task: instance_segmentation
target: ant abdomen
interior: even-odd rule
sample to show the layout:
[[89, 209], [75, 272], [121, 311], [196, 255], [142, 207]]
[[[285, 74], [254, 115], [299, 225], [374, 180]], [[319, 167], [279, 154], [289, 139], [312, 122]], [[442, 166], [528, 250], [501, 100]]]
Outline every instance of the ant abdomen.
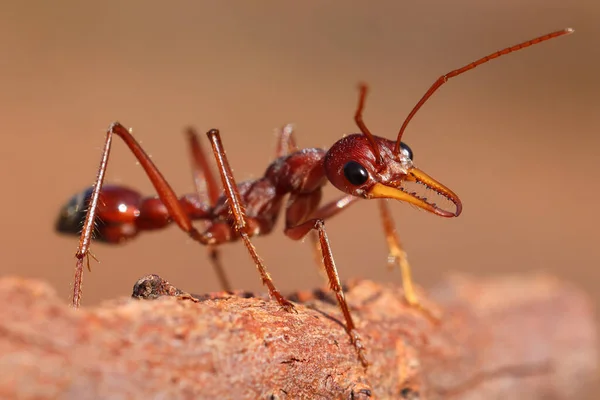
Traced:
[[102, 188], [99, 198], [98, 211], [98, 216], [103, 223], [108, 225], [113, 224], [120, 224], [133, 223], [140, 217], [140, 208], [142, 200], [142, 196], [136, 191], [126, 187], [111, 185], [107, 185]]
[[[116, 244], [134, 238], [139, 232], [144, 231], [163, 229], [171, 223], [172, 219], [164, 203], [157, 197], [144, 197], [135, 190], [123, 186], [113, 185], [106, 185], [101, 189], [97, 209], [97, 216], [94, 229], [94, 239], [107, 243]], [[62, 208], [56, 223], [56, 230], [61, 233], [69, 235], [80, 235], [85, 219], [93, 188], [91, 187], [70, 198], [67, 204]], [[184, 211], [192, 220], [204, 219], [211, 215], [211, 210], [195, 195], [185, 195], [179, 201]]]
[[[94, 229], [94, 239], [109, 243], [118, 243], [136, 236], [138, 231], [137, 220], [140, 215], [140, 205], [143, 197], [136, 191], [125, 187], [108, 185], [103, 187], [98, 201], [97, 216]], [[91, 187], [70, 198], [67, 204], [62, 208], [56, 223], [56, 230], [61, 233], [71, 235], [79, 235], [83, 226], [87, 210], [88, 209], [93, 188]]]

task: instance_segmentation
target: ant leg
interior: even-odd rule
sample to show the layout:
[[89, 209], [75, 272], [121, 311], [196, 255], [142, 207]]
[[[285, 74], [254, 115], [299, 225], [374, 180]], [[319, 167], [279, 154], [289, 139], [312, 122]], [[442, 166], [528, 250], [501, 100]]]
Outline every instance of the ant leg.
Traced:
[[[197, 194], [200, 202], [207, 202], [212, 207], [214, 207], [220, 195], [220, 189], [211, 167], [201, 145], [197, 132], [193, 128], [189, 127], [186, 131], [191, 154], [193, 179]], [[211, 264], [212, 264], [223, 291], [227, 292], [231, 292], [232, 288], [221, 262], [220, 253], [216, 245], [208, 245], [207, 250]], [[208, 226], [207, 222], [204, 226]]]
[[351, 195], [346, 195], [338, 199], [330, 202], [320, 207], [310, 216], [314, 219], [321, 219], [325, 220], [330, 218], [334, 216], [356, 202], [362, 198]]
[[[325, 220], [335, 215], [358, 200], [359, 198], [351, 195], [347, 195], [321, 206], [311, 216], [311, 218]], [[320, 274], [328, 281], [328, 277], [325, 273], [323, 261], [322, 251], [317, 233], [313, 229], [309, 234], [310, 239], [313, 246], [313, 255]]]
[[[386, 199], [379, 200], [380, 214], [389, 251], [388, 264], [391, 268], [396, 262], [400, 268], [405, 298], [408, 304], [418, 308], [423, 309], [417, 297], [412, 278], [410, 266], [407, 259], [407, 255], [397, 234]], [[324, 219], [325, 220], [334, 216], [352, 204], [360, 198], [348, 195], [331, 202], [319, 208], [313, 215], [316, 218]]]
[[205, 192], [208, 196], [209, 204], [213, 207], [221, 194], [221, 190], [216, 179], [209, 163], [203, 149], [197, 133], [195, 129], [190, 126], [186, 131], [187, 138], [188, 138], [192, 161], [192, 171], [196, 190], [199, 196], [205, 197]]
[[95, 220], [95, 216], [98, 205], [100, 190], [104, 179], [112, 141], [112, 125], [108, 131], [99, 169], [93, 191], [90, 197], [88, 209], [84, 222], [77, 250], [75, 254], [76, 260], [76, 266], [73, 286], [72, 307], [79, 308], [82, 294], [83, 264], [85, 259], [89, 271], [90, 269], [89, 261], [90, 253], [89, 249], [93, 233]]
[[420, 308], [420, 306], [414, 287], [411, 272], [410, 266], [407, 259], [407, 255], [398, 236], [386, 199], [379, 200], [380, 214], [388, 247], [390, 252], [388, 258], [388, 265], [391, 269], [397, 263], [401, 270], [402, 280], [405, 298], [408, 304]]
[[292, 303], [285, 299], [276, 288], [270, 275], [267, 271], [263, 261], [258, 254], [255, 247], [251, 241], [249, 235], [255, 232], [249, 232], [249, 224], [247, 223], [240, 195], [229, 163], [226, 157], [218, 129], [212, 129], [206, 133], [212, 145], [214, 155], [217, 163], [222, 182], [233, 219], [235, 231], [239, 234], [252, 258], [261, 276], [262, 282], [268, 289], [270, 296], [276, 299], [279, 304], [287, 311], [293, 311], [294, 307]]
[[84, 258], [87, 262], [89, 267], [89, 257], [93, 257], [90, 252], [90, 247], [99, 198], [104, 180], [112, 142], [113, 134], [119, 136], [129, 148], [145, 171], [153, 185], [161, 201], [166, 208], [171, 219], [194, 240], [204, 245], [216, 245], [228, 240], [227, 233], [215, 234], [211, 231], [201, 233], [193, 226], [190, 218], [181, 204], [177, 196], [165, 178], [130, 132], [119, 123], [115, 121], [108, 129], [104, 148], [96, 181], [89, 201], [89, 205], [79, 243], [75, 256], [77, 260], [73, 289], [72, 307], [78, 308], [80, 305]]
[[380, 214], [389, 250], [388, 262], [388, 266], [393, 267], [395, 263], [399, 266], [402, 278], [402, 282], [405, 299], [409, 306], [417, 309], [423, 312], [428, 319], [434, 323], [438, 323], [440, 319], [439, 313], [435, 312], [421, 304], [416, 293], [414, 286], [414, 282], [412, 278], [411, 269], [407, 259], [407, 255], [398, 236], [386, 199], [381, 199], [379, 202]]
[[276, 156], [277, 158], [285, 156], [298, 150], [293, 133], [293, 124], [287, 124], [281, 128], [278, 134], [276, 149]]
[[364, 353], [365, 350], [349, 310], [344, 294], [332, 253], [331, 247], [324, 227], [324, 221], [321, 219], [312, 219], [296, 226], [286, 228], [285, 234], [294, 239], [299, 239], [305, 236], [310, 231], [317, 231], [320, 248], [322, 252], [324, 266], [328, 277], [330, 289], [334, 292], [339, 306], [344, 316], [346, 329], [350, 337], [352, 343], [356, 349], [361, 362], [365, 368], [369, 364]]
[[105, 144], [95, 184], [91, 196], [78, 247], [75, 256], [77, 260], [73, 289], [72, 307], [78, 308], [80, 304], [82, 289], [83, 265], [85, 259], [89, 268], [90, 246], [94, 228], [94, 224], [101, 190], [104, 180], [112, 142], [113, 134], [119, 136], [129, 148], [145, 171], [155, 188], [160, 199], [168, 210], [170, 216], [178, 226], [195, 240], [205, 244], [212, 244], [211, 238], [202, 235], [193, 227], [190, 219], [181, 205], [175, 193], [164, 177], [146, 153], [128, 130], [116, 121], [111, 125], [107, 131]]

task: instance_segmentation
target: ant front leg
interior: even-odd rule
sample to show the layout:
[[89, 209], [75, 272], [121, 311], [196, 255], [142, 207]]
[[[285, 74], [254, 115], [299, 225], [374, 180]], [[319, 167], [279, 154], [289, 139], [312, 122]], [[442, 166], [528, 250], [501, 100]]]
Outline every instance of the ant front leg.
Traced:
[[[207, 202], [211, 208], [215, 206], [220, 195], [220, 189], [214, 175], [203, 149], [197, 133], [194, 128], [189, 127], [186, 131], [191, 154], [193, 178], [196, 191], [200, 202]], [[220, 254], [216, 245], [208, 245], [207, 250], [210, 260], [216, 273], [221, 286], [222, 290], [226, 292], [231, 292], [232, 288], [221, 262]], [[204, 226], [208, 226], [207, 222]]]
[[268, 289], [270, 296], [276, 299], [279, 304], [287, 311], [294, 311], [294, 307], [292, 303], [285, 299], [276, 288], [272, 279], [267, 271], [265, 266], [250, 238], [251, 231], [244, 212], [240, 195], [229, 163], [226, 156], [218, 129], [213, 129], [206, 133], [212, 145], [214, 155], [216, 160], [227, 200], [233, 219], [233, 226], [235, 230], [240, 236], [252, 258], [261, 276], [262, 282]]
[[409, 305], [423, 309], [417, 297], [412, 278], [411, 269], [407, 259], [407, 255], [398, 236], [386, 199], [379, 200], [380, 214], [389, 251], [388, 262], [390, 269], [396, 264], [399, 266], [401, 273], [405, 299]]
[[[386, 199], [382, 199], [378, 201], [380, 211], [380, 215], [389, 251], [388, 264], [391, 268], [397, 263], [401, 272], [405, 299], [409, 305], [420, 309], [426, 312], [431, 318], [436, 319], [432, 314], [421, 306], [415, 291], [410, 266], [407, 259], [407, 255], [398, 236]], [[314, 218], [326, 220], [336, 215], [360, 199], [349, 194], [322, 206], [312, 214]]]
[[329, 287], [334, 293], [345, 320], [345, 326], [352, 343], [356, 349], [359, 359], [365, 368], [369, 365], [365, 355], [365, 350], [355, 325], [345, 298], [343, 290], [333, 256], [330, 244], [325, 229], [323, 219], [312, 219], [295, 226], [286, 228], [285, 233], [288, 237], [296, 240], [300, 239], [310, 232], [317, 231], [320, 248], [322, 252], [324, 266], [329, 282]]

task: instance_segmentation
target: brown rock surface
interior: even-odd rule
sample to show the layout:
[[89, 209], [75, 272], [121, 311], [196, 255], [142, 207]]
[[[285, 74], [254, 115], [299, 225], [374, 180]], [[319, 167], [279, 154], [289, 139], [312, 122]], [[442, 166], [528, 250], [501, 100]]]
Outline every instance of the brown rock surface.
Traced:
[[597, 371], [596, 333], [589, 299], [574, 287], [549, 277], [479, 279], [453, 278], [431, 291], [426, 303], [429, 308], [439, 304], [444, 316], [437, 325], [417, 310], [406, 308], [400, 289], [367, 281], [351, 283], [347, 296], [372, 364], [366, 372], [361, 366], [341, 324], [338, 309], [325, 293], [299, 294], [294, 297], [302, 301], [297, 314], [286, 313], [266, 298], [218, 294], [193, 298], [154, 276], [153, 286], [144, 292], [146, 296], [158, 290], [170, 295], [154, 301], [118, 300], [96, 308], [72, 310], [44, 283], [16, 278], [0, 279], [0, 345], [0, 398], [121, 399], [296, 399], [300, 398], [321, 399], [342, 398], [459, 399], [572, 399]]

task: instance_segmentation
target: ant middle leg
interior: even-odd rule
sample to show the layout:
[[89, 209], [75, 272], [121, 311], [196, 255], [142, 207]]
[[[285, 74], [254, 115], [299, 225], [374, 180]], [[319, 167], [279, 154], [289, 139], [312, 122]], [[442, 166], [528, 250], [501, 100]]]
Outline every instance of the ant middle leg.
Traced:
[[248, 223], [243, 207], [242, 200], [229, 163], [224, 150], [220, 136], [220, 132], [216, 129], [211, 129], [207, 134], [213, 149], [213, 153], [215, 157], [227, 200], [233, 220], [233, 227], [242, 240], [254, 262], [261, 277], [263, 283], [267, 288], [271, 297], [275, 299], [286, 311], [294, 311], [294, 305], [284, 298], [275, 286], [273, 281], [250, 238], [254, 233], [252, 225]]

